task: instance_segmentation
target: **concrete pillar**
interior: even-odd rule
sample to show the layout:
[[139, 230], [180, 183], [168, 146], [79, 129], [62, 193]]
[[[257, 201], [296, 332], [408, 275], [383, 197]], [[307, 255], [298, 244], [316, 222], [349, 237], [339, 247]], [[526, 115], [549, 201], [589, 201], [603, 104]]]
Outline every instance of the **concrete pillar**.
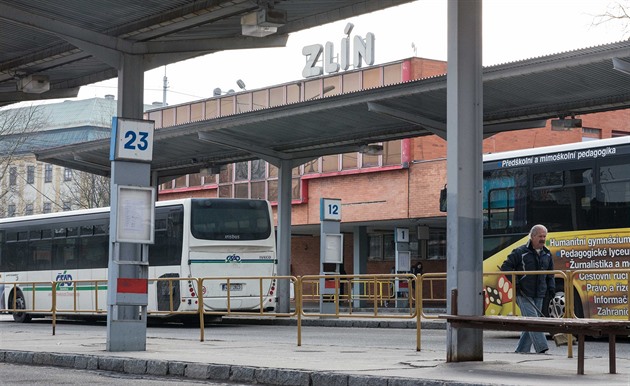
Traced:
[[[278, 254], [278, 275], [283, 276], [290, 275], [291, 257], [291, 210], [292, 188], [292, 174], [293, 162], [289, 160], [281, 160], [279, 163], [279, 185], [277, 218], [278, 218], [277, 246]], [[285, 280], [280, 280], [278, 284], [278, 312], [283, 313], [288, 313], [290, 309], [290, 288], [289, 281]]]
[[[482, 236], [482, 154], [483, 122], [482, 63], [482, 0], [448, 0], [448, 60], [447, 83], [447, 181], [448, 185], [447, 202], [448, 211], [447, 222], [447, 311], [465, 315], [481, 315], [483, 311], [482, 278], [483, 243]], [[453, 328], [449, 326], [447, 332], [447, 361], [452, 362], [483, 360], [483, 336], [481, 330]], [[449, 297], [453, 290], [458, 292], [456, 299]]]
[[[114, 243], [114, 235], [111, 231], [108, 273], [108, 289], [107, 340], [106, 345], [107, 351], [146, 351], [146, 307], [135, 305], [116, 305], [116, 295], [112, 289], [116, 289], [115, 278], [145, 278], [147, 269], [141, 264], [143, 245], [130, 243]], [[124, 55], [120, 56], [118, 75], [118, 96], [117, 117], [143, 119], [143, 92], [144, 68], [142, 56]], [[150, 186], [150, 179], [151, 169], [150, 164], [146, 163], [119, 161], [112, 161], [111, 166], [112, 206], [110, 217], [110, 222], [115, 222], [115, 205], [117, 194], [115, 190], [117, 185], [137, 186], [146, 187]], [[135, 263], [129, 264], [117, 264], [118, 259]], [[119, 249], [114, 248], [118, 244]]]

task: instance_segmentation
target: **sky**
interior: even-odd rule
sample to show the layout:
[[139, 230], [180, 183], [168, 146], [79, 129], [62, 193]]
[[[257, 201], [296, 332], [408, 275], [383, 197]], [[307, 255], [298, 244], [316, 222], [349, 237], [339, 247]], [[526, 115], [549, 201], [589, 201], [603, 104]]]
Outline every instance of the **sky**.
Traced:
[[[415, 56], [440, 60], [447, 60], [447, 0], [418, 0], [411, 3], [291, 34], [286, 47], [251, 50], [224, 51], [154, 69], [145, 73], [145, 103], [162, 102], [165, 74], [168, 82], [166, 101], [169, 106], [212, 97], [214, 88], [220, 88], [225, 92], [231, 89], [238, 91], [237, 80], [242, 80], [248, 90], [261, 88], [302, 79], [302, 69], [306, 63], [301, 48], [307, 45], [333, 42], [336, 54], [347, 22], [355, 24], [352, 34], [364, 37], [369, 31], [375, 35], [375, 65]], [[483, 66], [493, 65], [620, 41], [628, 38], [624, 23], [612, 22], [594, 25], [615, 0], [483, 0]], [[117, 94], [116, 79], [81, 87], [79, 98], [103, 97], [107, 94]]]

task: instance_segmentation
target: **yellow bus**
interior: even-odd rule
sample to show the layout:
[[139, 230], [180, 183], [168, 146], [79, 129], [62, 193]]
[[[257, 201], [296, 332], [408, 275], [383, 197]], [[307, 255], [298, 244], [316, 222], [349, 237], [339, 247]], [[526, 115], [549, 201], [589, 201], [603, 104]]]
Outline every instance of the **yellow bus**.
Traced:
[[[514, 248], [527, 242], [527, 234], [534, 224], [543, 224], [548, 228], [547, 245], [554, 257], [554, 269], [573, 271], [574, 310], [577, 317], [628, 319], [628, 273], [630, 269], [630, 136], [608, 139], [492, 154], [484, 156], [483, 175], [484, 259], [483, 272], [497, 272], [507, 256]], [[502, 275], [484, 275], [484, 287], [486, 294], [485, 311], [487, 315], [506, 315], [512, 312], [512, 303], [515, 299], [510, 281]], [[549, 316], [562, 317], [567, 309], [563, 278], [556, 277], [556, 295], [545, 300], [542, 313]]]

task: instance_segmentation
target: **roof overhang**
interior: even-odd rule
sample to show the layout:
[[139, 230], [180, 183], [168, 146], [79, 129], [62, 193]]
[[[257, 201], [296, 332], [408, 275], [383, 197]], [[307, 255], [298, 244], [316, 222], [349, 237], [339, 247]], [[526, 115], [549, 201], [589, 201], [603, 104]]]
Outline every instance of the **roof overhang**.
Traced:
[[[22, 0], [0, 0], [0, 20], [2, 27], [0, 38], [0, 106], [26, 101], [76, 97], [81, 86], [117, 77], [121, 54], [142, 55], [145, 71], [164, 65], [219, 51], [250, 48], [284, 47], [290, 33], [406, 3], [413, 0], [320, 0], [298, 1], [277, 0], [269, 1], [235, 0], [152, 0], [149, 7], [144, 1], [115, 2], [86, 0], [79, 1], [71, 0], [39, 1]], [[241, 23], [242, 16], [256, 12], [269, 4], [278, 10], [286, 12], [286, 20], [273, 35], [261, 37], [244, 36]], [[45, 87], [22, 87], [33, 75], [39, 78]]]
[[[446, 75], [388, 86], [190, 123], [156, 130], [154, 137], [154, 151], [151, 169], [161, 179], [197, 172], [201, 169], [228, 163], [260, 158], [267, 160], [292, 160], [297, 164], [325, 155], [356, 151], [363, 145], [383, 141], [434, 134], [446, 139]], [[630, 61], [630, 42], [621, 42], [485, 68], [483, 72], [484, 135], [489, 136], [500, 132], [544, 126], [547, 119], [626, 108], [630, 106], [630, 75], [613, 69], [613, 59]], [[109, 176], [110, 164], [110, 144], [107, 139], [36, 152], [38, 160]]]

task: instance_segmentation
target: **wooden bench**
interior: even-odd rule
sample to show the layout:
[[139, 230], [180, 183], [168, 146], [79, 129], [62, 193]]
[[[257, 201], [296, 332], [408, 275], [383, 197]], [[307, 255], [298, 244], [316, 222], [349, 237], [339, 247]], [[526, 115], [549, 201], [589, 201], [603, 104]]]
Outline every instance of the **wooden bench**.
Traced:
[[609, 343], [609, 372], [612, 374], [616, 373], [616, 335], [625, 336], [630, 335], [630, 321], [624, 320], [580, 319], [566, 319], [508, 316], [479, 316], [451, 315], [445, 314], [438, 317], [444, 319], [454, 327], [459, 328], [468, 328], [494, 330], [546, 332], [554, 334], [559, 333], [576, 335], [578, 339], [578, 355], [577, 374], [584, 374], [584, 336], [600, 337], [608, 335]]

